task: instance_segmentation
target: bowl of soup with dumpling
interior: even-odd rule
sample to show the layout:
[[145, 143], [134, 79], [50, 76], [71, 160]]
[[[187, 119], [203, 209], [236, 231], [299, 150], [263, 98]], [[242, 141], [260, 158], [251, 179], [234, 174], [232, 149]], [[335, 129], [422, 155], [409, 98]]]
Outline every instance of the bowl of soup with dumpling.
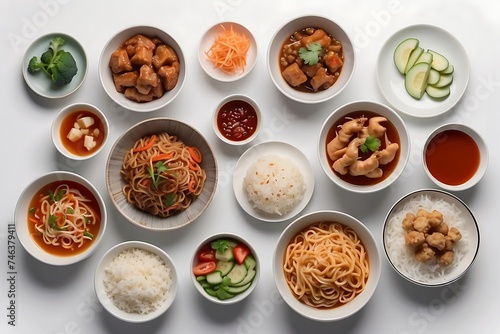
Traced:
[[341, 106], [330, 114], [322, 125], [318, 142], [318, 156], [323, 170], [332, 181], [343, 189], [359, 193], [369, 193], [381, 190], [395, 182], [401, 175], [409, 159], [410, 147], [410, 140], [408, 131], [404, 122], [400, 116], [388, 106], [376, 102], [366, 101], [354, 101]]

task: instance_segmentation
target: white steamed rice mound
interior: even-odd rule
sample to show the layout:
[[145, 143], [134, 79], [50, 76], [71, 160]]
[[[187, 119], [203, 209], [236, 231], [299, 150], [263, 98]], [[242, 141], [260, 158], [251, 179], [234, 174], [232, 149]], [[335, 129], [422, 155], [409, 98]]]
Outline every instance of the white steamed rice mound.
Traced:
[[268, 155], [260, 158], [249, 167], [243, 181], [243, 187], [246, 191], [249, 199], [253, 204], [255, 208], [269, 214], [285, 215], [289, 212], [302, 200], [306, 187], [302, 174], [297, 166], [291, 160], [275, 155]]
[[[442, 199], [433, 199], [429, 196], [425, 195], [420, 195], [411, 199], [402, 207], [397, 211], [393, 213], [385, 228], [384, 239], [386, 250], [394, 266], [402, 273], [406, 276], [423, 283], [434, 283], [441, 282], [445, 276], [451, 273], [459, 266], [469, 247], [469, 237], [466, 227], [466, 222], [461, 215], [461, 211], [453, 204], [449, 203]], [[431, 212], [436, 209], [443, 214], [444, 220], [450, 228], [455, 227], [461, 232], [462, 238], [454, 248], [454, 260], [452, 264], [448, 266], [442, 266], [436, 263], [423, 263], [416, 260], [413, 250], [405, 245], [405, 236], [406, 232], [402, 226], [402, 222], [408, 212], [415, 214], [421, 208]]]

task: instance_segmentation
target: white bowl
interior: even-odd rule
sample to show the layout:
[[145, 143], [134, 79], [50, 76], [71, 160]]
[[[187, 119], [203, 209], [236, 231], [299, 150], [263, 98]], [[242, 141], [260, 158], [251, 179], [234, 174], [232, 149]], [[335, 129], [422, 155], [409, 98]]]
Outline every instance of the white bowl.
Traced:
[[[387, 106], [376, 102], [366, 101], [356, 101], [345, 104], [338, 108], [326, 119], [321, 128], [318, 144], [318, 154], [321, 167], [329, 178], [337, 185], [343, 189], [358, 193], [372, 193], [383, 189], [389, 186], [396, 181], [403, 171], [408, 161], [410, 153], [410, 142], [409, 133], [405, 124], [401, 117], [393, 110]], [[377, 183], [370, 185], [356, 185], [343, 180], [339, 176], [332, 168], [328, 159], [326, 149], [328, 134], [334, 124], [340, 119], [350, 113], [357, 111], [370, 111], [387, 118], [389, 122], [393, 124], [399, 135], [399, 158], [396, 166], [389, 176]]]
[[[449, 191], [460, 191], [468, 189], [477, 184], [483, 177], [487, 169], [489, 158], [488, 149], [484, 140], [480, 134], [471, 128], [463, 124], [449, 123], [439, 127], [432, 132], [427, 139], [423, 149], [423, 163], [424, 169], [430, 179], [438, 186]], [[465, 145], [461, 143], [449, 144], [453, 146], [446, 148], [446, 153], [459, 153], [454, 156], [446, 159], [446, 163], [439, 163], [439, 165], [447, 167], [443, 172], [448, 176], [452, 175], [461, 176], [462, 182], [440, 179], [442, 176], [437, 175], [433, 168], [428, 166], [427, 157], [432, 155], [436, 148], [436, 143], [446, 144], [447, 140], [445, 131], [458, 131], [464, 134], [476, 144], [477, 148], [477, 161], [471, 154], [464, 154], [463, 150]], [[459, 172], [458, 165], [463, 167], [467, 166], [468, 171], [467, 176], [464, 172]], [[440, 156], [445, 157], [445, 155]]]
[[[250, 295], [257, 285], [259, 280], [261, 268], [259, 257], [254, 247], [246, 240], [242, 237], [233, 233], [221, 232], [209, 236], [199, 243], [192, 256], [189, 269], [189, 274], [196, 289], [200, 294], [208, 300], [217, 304], [227, 305], [236, 303], [241, 301]], [[232, 240], [245, 245], [250, 249], [252, 255], [256, 262], [255, 271], [255, 276], [253, 279], [251, 284], [244, 292], [236, 294], [231, 298], [227, 299], [219, 299], [218, 297], [209, 295], [202, 286], [200, 282], [198, 282], [193, 271], [194, 266], [196, 265], [198, 260], [197, 257], [201, 249], [218, 239]]]
[[[206, 73], [212, 78], [221, 82], [232, 82], [243, 78], [251, 72], [257, 61], [257, 52], [258, 54], [257, 44], [253, 35], [247, 28], [240, 24], [235, 22], [222, 22], [216, 24], [208, 29], [201, 38], [198, 49], [198, 59], [201, 66]], [[213, 44], [218, 35], [226, 29], [228, 30], [232, 28], [235, 33], [242, 35], [248, 38], [250, 46], [246, 56], [246, 64], [243, 72], [239, 69], [234, 73], [226, 73], [219, 68], [214, 66], [213, 62], [209, 60], [206, 54]]]
[[[375, 239], [369, 229], [361, 222], [355, 218], [347, 214], [337, 211], [323, 210], [309, 213], [298, 218], [286, 227], [279, 237], [273, 256], [273, 270], [275, 283], [279, 292], [288, 306], [301, 315], [307, 318], [318, 321], [337, 321], [348, 317], [354, 314], [361, 309], [368, 303], [376, 289], [379, 281], [381, 270], [381, 262], [379, 250]], [[350, 301], [344, 304], [328, 309], [320, 309], [309, 306], [301, 302], [292, 293], [285, 279], [283, 271], [283, 263], [287, 246], [294, 237], [297, 234], [313, 224], [319, 222], [336, 222], [353, 229], [360, 239], [368, 255], [370, 268], [370, 272], [364, 290]]]
[[[479, 226], [472, 212], [465, 203], [456, 196], [443, 190], [433, 189], [421, 189], [409, 193], [398, 200], [390, 209], [385, 219], [383, 230], [383, 243], [386, 256], [393, 269], [400, 275], [407, 280], [418, 285], [428, 287], [440, 287], [454, 282], [464, 276], [471, 267], [477, 255], [480, 242]], [[444, 274], [433, 277], [423, 275], [430, 275], [427, 265], [417, 265], [413, 266], [410, 258], [413, 254], [405, 254], [408, 250], [402, 248], [406, 247], [404, 239], [405, 232], [401, 226], [402, 222], [400, 218], [405, 216], [407, 208], [415, 208], [415, 205], [410, 205], [409, 201], [418, 199], [423, 201], [420, 207], [430, 212], [435, 209], [439, 210], [444, 207], [452, 212], [453, 217], [460, 215], [463, 219], [463, 227], [459, 229], [462, 235], [462, 239], [458, 242], [456, 247], [463, 247], [463, 255], [457, 264], [445, 269]], [[445, 222], [448, 218], [448, 224], [451, 220], [443, 211]], [[442, 204], [438, 207], [436, 203], [439, 201]], [[407, 263], [407, 267], [402, 265]], [[454, 260], [457, 261], [457, 255]]]
[[[53, 121], [51, 130], [52, 132], [52, 139], [53, 143], [59, 152], [68, 158], [75, 160], [86, 160], [96, 155], [101, 152], [107, 142], [109, 129], [109, 123], [104, 113], [94, 105], [86, 103], [74, 103], [62, 109], [56, 116]], [[77, 117], [80, 111], [86, 113], [90, 113], [95, 120], [97, 117], [102, 125], [101, 130], [98, 137], [102, 136], [102, 142], [96, 147], [87, 152], [84, 148], [83, 150], [86, 155], [80, 155], [68, 149], [64, 144], [70, 141], [66, 138], [67, 134], [67, 130], [62, 133], [61, 127], [65, 118], [71, 115], [75, 118]], [[78, 140], [83, 143], [84, 137]], [[68, 122], [64, 122], [65, 125]], [[75, 122], [71, 122], [71, 125]]]
[[[158, 28], [149, 26], [135, 26], [123, 30], [111, 37], [104, 47], [101, 53], [98, 66], [98, 71], [103, 88], [112, 100], [124, 108], [138, 112], [151, 112], [163, 108], [174, 100], [180, 92], [184, 84], [186, 76], [186, 62], [181, 47], [173, 37], [164, 31]], [[178, 57], [180, 65], [180, 71], [177, 84], [173, 89], [164, 93], [162, 97], [153, 100], [149, 102], [140, 103], [126, 98], [123, 94], [116, 91], [109, 63], [111, 55], [115, 51], [128, 39], [138, 34], [142, 34], [148, 37], [158, 37], [164, 43], [172, 47], [176, 53]]]
[[[323, 102], [331, 99], [339, 94], [348, 84], [353, 76], [355, 67], [355, 55], [353, 45], [349, 37], [343, 28], [338, 24], [327, 17], [315, 16], [301, 16], [293, 19], [282, 25], [272, 37], [267, 52], [267, 64], [268, 72], [273, 82], [279, 91], [289, 98], [295, 101], [310, 104]], [[286, 82], [281, 73], [279, 61], [283, 43], [296, 31], [310, 27], [322, 28], [343, 44], [344, 64], [340, 76], [333, 86], [325, 90], [316, 92], [305, 92], [297, 90], [292, 87]]]
[[[20, 242], [26, 251], [35, 258], [44, 263], [57, 266], [61, 266], [73, 264], [83, 260], [93, 254], [103, 239], [107, 223], [107, 213], [105, 203], [97, 190], [88, 180], [77, 174], [64, 171], [56, 171], [45, 174], [31, 182], [23, 191], [19, 197], [17, 203], [15, 210], [15, 223], [17, 235]], [[60, 256], [49, 253], [41, 248], [32, 238], [28, 224], [28, 216], [30, 208], [30, 203], [37, 192], [47, 185], [57, 181], [69, 181], [77, 183], [90, 192], [95, 199], [100, 210], [101, 224], [95, 239], [87, 249], [77, 254], [70, 256]]]
[[[178, 279], [175, 266], [170, 256], [162, 249], [154, 245], [145, 242], [137, 241], [127, 241], [114, 246], [105, 253], [98, 264], [95, 272], [94, 283], [95, 292], [102, 306], [110, 313], [117, 318], [130, 323], [140, 323], [152, 320], [160, 316], [170, 308], [176, 296], [178, 288]], [[106, 289], [104, 284], [104, 280], [106, 276], [106, 269], [114, 259], [122, 252], [130, 249], [140, 249], [159, 256], [166, 266], [170, 268], [170, 275], [172, 283], [167, 296], [162, 305], [153, 311], [145, 314], [133, 313], [129, 313], [116, 306], [106, 293]]]
[[[212, 122], [214, 131], [220, 140], [228, 144], [237, 146], [244, 145], [249, 143], [256, 138], [258, 134], [261, 127], [262, 122], [262, 118], [260, 108], [258, 104], [250, 97], [246, 95], [240, 94], [233, 94], [226, 97], [220, 101], [214, 109]], [[256, 124], [253, 128], [253, 133], [245, 139], [241, 140], [236, 140], [224, 135], [219, 128], [219, 124], [218, 119], [222, 109], [227, 103], [237, 103], [237, 105], [227, 109], [231, 110], [236, 108], [240, 109], [242, 108], [246, 110], [245, 105], [248, 104], [252, 107], [255, 112]]]

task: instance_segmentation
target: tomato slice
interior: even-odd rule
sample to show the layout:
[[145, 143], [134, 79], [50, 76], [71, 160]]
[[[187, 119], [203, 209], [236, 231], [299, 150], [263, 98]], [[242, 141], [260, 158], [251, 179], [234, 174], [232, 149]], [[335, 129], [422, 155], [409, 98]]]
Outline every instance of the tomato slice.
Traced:
[[216, 269], [216, 263], [213, 261], [204, 261], [206, 262], [201, 262], [194, 266], [193, 271], [194, 275], [197, 276], [204, 275], [208, 274], [212, 272]]
[[207, 247], [205, 248], [200, 250], [199, 254], [198, 252], [198, 257], [199, 261], [205, 262], [206, 261], [215, 261], [215, 250], [209, 247]]
[[238, 264], [242, 264], [247, 256], [250, 254], [250, 250], [246, 245], [242, 244], [238, 244], [238, 245], [234, 247], [233, 252], [235, 259]]

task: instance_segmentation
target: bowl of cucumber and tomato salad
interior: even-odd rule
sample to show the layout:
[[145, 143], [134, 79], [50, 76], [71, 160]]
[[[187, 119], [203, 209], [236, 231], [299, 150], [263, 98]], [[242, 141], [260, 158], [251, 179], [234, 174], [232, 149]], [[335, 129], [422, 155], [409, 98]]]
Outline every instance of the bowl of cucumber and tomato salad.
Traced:
[[260, 263], [256, 252], [249, 242], [240, 236], [230, 233], [218, 233], [206, 238], [200, 242], [193, 255], [190, 266], [192, 281], [195, 287], [203, 297], [217, 304], [233, 304], [246, 298], [255, 288], [258, 282], [260, 273]]

